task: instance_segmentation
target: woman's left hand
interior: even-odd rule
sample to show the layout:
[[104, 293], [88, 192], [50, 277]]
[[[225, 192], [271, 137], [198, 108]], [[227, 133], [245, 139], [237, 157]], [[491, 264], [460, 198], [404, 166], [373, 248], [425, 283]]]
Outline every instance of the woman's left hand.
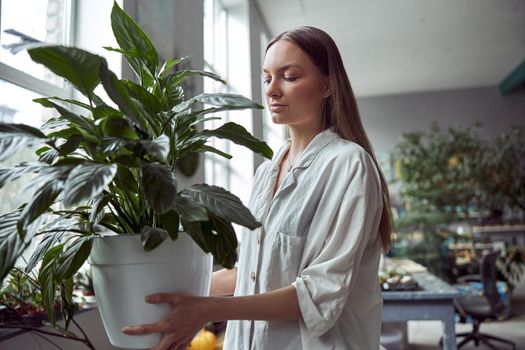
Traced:
[[159, 344], [151, 350], [185, 350], [193, 338], [198, 332], [207, 322], [202, 305], [203, 297], [188, 294], [170, 293], [162, 293], [160, 294], [154, 294], [146, 297], [146, 302], [153, 304], [168, 303], [171, 305], [172, 309], [169, 315], [164, 319], [156, 323], [132, 326], [125, 327], [121, 330], [128, 335], [137, 335], [161, 332], [163, 336]]

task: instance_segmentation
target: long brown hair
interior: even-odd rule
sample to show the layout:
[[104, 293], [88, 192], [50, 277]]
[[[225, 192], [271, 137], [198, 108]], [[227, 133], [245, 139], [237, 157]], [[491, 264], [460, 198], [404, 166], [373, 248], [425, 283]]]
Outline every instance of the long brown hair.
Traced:
[[389, 193], [387, 183], [379, 166], [371, 145], [363, 126], [358, 109], [356, 100], [349, 81], [340, 53], [334, 41], [326, 32], [314, 27], [305, 26], [289, 31], [283, 32], [270, 41], [266, 48], [266, 52], [276, 41], [287, 40], [299, 47], [310, 57], [322, 74], [328, 76], [331, 93], [324, 106], [323, 116], [325, 125], [331, 128], [343, 138], [358, 144], [366, 150], [372, 157], [380, 175], [383, 201], [383, 209], [379, 228], [384, 252], [388, 252], [392, 239], [392, 230]]

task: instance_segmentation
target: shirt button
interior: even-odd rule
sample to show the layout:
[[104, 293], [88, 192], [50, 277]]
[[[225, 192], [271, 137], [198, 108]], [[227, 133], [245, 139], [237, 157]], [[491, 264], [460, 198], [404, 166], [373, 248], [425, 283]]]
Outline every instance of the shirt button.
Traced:
[[255, 272], [251, 272], [251, 277], [252, 281], [256, 282], [255, 281], [256, 277], [256, 273]]
[[260, 245], [261, 241], [261, 235], [259, 235], [257, 239], [257, 244]]

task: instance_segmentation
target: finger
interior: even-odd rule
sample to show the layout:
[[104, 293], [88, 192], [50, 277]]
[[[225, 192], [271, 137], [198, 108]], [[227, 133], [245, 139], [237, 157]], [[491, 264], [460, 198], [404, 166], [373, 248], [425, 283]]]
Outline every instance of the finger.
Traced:
[[130, 326], [124, 327], [121, 331], [126, 334], [131, 335], [136, 335], [154, 333], [161, 332], [162, 330], [162, 326], [158, 323], [152, 323], [154, 324], [149, 324]]
[[155, 294], [149, 295], [145, 297], [145, 301], [148, 303], [154, 304], [167, 303], [171, 303], [175, 301], [176, 299], [176, 294], [174, 293], [159, 293]]
[[[161, 340], [157, 346], [150, 350], [166, 350], [171, 349], [174, 344], [177, 342], [176, 336], [173, 332], [169, 334], [164, 336]], [[173, 348], [177, 348], [175, 347], [173, 347]]]

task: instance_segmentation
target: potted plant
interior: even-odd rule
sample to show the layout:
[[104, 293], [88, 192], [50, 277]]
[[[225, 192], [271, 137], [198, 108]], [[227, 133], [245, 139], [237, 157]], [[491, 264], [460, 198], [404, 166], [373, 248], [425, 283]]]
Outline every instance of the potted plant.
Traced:
[[[135, 291], [154, 282], [150, 274], [135, 264], [158, 251], [176, 259], [180, 264], [169, 263], [169, 269], [163, 268], [162, 280], [172, 280], [175, 269], [187, 273], [202, 293], [209, 286], [210, 254], [224, 267], [231, 268], [236, 260], [237, 241], [232, 222], [253, 229], [261, 225], [237, 197], [220, 187], [200, 184], [184, 189], [178, 188], [174, 170], [179, 160], [190, 154], [212, 152], [227, 158], [232, 156], [206, 144], [211, 136], [228, 139], [268, 158], [272, 157], [272, 151], [265, 143], [255, 138], [240, 125], [229, 122], [214, 130], [201, 129], [204, 121], [217, 118], [209, 115], [219, 111], [257, 108], [261, 106], [242, 96], [230, 94], [203, 94], [187, 99], [181, 85], [187, 78], [197, 75], [221, 81], [220, 77], [208, 72], [174, 69], [184, 59], [169, 59], [160, 64], [156, 50], [142, 29], [115, 3], [111, 16], [112, 29], [120, 47], [107, 49], [122, 53], [137, 76], [137, 82], [120, 79], [109, 69], [104, 58], [74, 47], [41, 45], [30, 42], [28, 51], [32, 59], [67, 80], [86, 98], [82, 101], [55, 97], [40, 98], [35, 101], [59, 113], [39, 129], [19, 124], [0, 123], [0, 161], [26, 147], [37, 146], [38, 161], [0, 170], [0, 187], [24, 174], [34, 174], [27, 186], [35, 193], [18, 209], [0, 216], [0, 280], [5, 278], [22, 252], [36, 239], [40, 240], [25, 269], [32, 270], [40, 262], [38, 276], [43, 302], [51, 323], [55, 325], [54, 304], [56, 296], [60, 299], [66, 321], [72, 317], [72, 302], [73, 277], [90, 255], [94, 265], [104, 264], [121, 249], [133, 255], [126, 260], [131, 271], [142, 273], [139, 278], [128, 276], [127, 280], [136, 282], [133, 286], [120, 286], [116, 295], [122, 299], [132, 294], [136, 297], [127, 308], [133, 310], [146, 305]], [[123, 272], [98, 272], [94, 268], [93, 277], [99, 303], [114, 303], [105, 299], [106, 292], [97, 289], [97, 275], [122, 277]], [[150, 347], [158, 338], [148, 338], [141, 344], [135, 336], [131, 343], [124, 344], [126, 338], [115, 340], [122, 347]], [[94, 91], [101, 84], [117, 109], [102, 99]], [[192, 275], [191, 268], [202, 269], [207, 276]], [[110, 310], [102, 305], [101, 310], [106, 325], [105, 312]], [[144, 321], [128, 318], [125, 323]], [[101, 237], [109, 231], [116, 236]], [[135, 315], [143, 316], [140, 310]]]
[[[90, 349], [94, 349], [93, 345], [80, 325], [76, 321], [72, 320], [76, 327], [83, 335], [79, 336], [59, 326], [54, 327], [60, 332], [51, 331], [44, 328], [48, 323], [48, 318], [44, 308], [41, 305], [41, 293], [39, 284], [32, 274], [17, 268], [13, 268], [9, 274], [9, 279], [4, 280], [0, 287], [0, 329], [10, 329], [14, 332], [21, 331], [31, 332], [51, 341], [49, 338], [54, 337], [66, 339], [73, 341], [80, 342]], [[60, 315], [60, 306], [57, 302], [55, 305], [55, 311]]]

